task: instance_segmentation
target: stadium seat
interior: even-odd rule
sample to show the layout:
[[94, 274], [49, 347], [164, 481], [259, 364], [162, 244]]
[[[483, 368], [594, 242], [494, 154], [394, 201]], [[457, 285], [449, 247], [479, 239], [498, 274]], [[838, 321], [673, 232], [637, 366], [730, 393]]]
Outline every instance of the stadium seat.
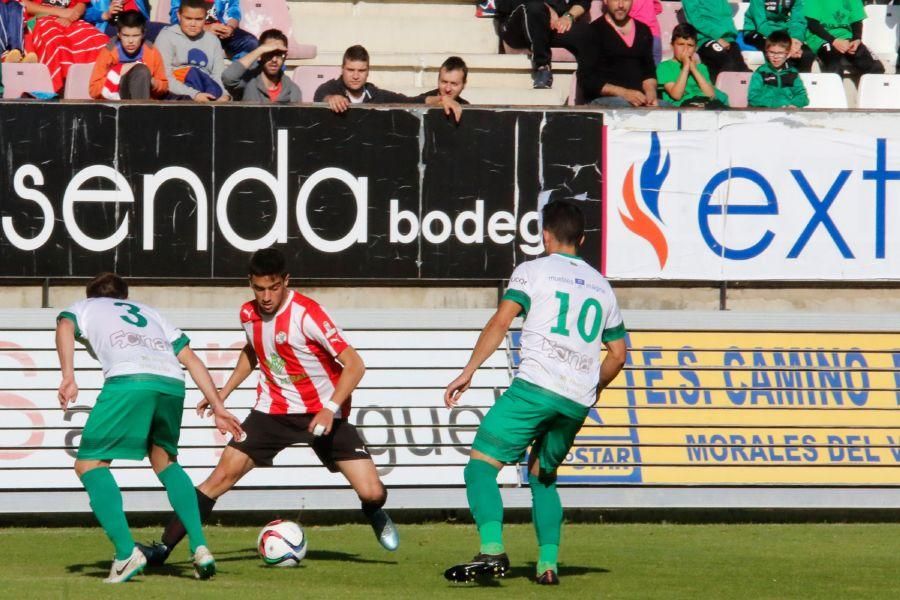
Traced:
[[583, 93], [578, 83], [577, 74], [573, 74], [566, 103], [567, 106], [576, 106], [584, 103]]
[[171, 4], [171, 0], [157, 0], [151, 15], [151, 20], [154, 21], [166, 23], [171, 23], [170, 14]]
[[308, 44], [300, 44], [294, 38], [292, 20], [286, 0], [240, 0], [240, 6], [242, 15], [240, 27], [258, 37], [264, 31], [271, 28], [278, 28], [288, 37], [288, 59], [306, 59], [315, 58], [317, 53], [317, 46]]
[[320, 85], [326, 81], [340, 76], [341, 68], [337, 66], [310, 66], [302, 65], [295, 68], [291, 77], [293, 81], [300, 88], [302, 101], [308, 103], [313, 102], [313, 98], [316, 90]]
[[671, 39], [672, 32], [677, 25], [685, 21], [680, 2], [662, 2], [663, 10], [657, 17], [660, 25], [662, 47], [663, 51], [663, 59], [672, 58]]
[[862, 41], [874, 54], [879, 55], [896, 56], [898, 44], [898, 21], [900, 21], [900, 7], [884, 5], [869, 5], [865, 7], [867, 17], [863, 22], [863, 32]]
[[81, 64], [72, 64], [69, 69], [66, 80], [63, 97], [66, 99], [91, 99], [89, 90], [90, 84], [90, 80], [94, 67], [94, 63], [83, 63]]
[[800, 73], [801, 79], [805, 85], [810, 102], [807, 108], [832, 109], [847, 109], [849, 105], [843, 81], [840, 75], [833, 73]]
[[863, 109], [900, 109], [900, 76], [894, 75], [866, 74], [861, 77], [859, 86], [857, 107]]
[[44, 92], [53, 94], [54, 90], [49, 71], [46, 65], [39, 63], [2, 63], [2, 80], [4, 87], [3, 98], [21, 98], [26, 92]]
[[729, 101], [729, 105], [733, 108], [746, 108], [748, 105], [748, 93], [750, 80], [752, 73], [746, 72], [723, 72], [718, 75], [715, 86], [728, 95]]

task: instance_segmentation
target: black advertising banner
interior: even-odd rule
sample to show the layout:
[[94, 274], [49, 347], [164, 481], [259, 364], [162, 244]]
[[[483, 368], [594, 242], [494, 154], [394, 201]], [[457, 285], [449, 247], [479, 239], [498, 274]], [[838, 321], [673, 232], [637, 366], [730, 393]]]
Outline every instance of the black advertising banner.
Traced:
[[319, 107], [205, 106], [186, 104], [60, 104], [0, 103], [0, 139], [5, 167], [0, 171], [0, 277], [86, 277], [105, 269], [136, 278], [219, 279], [243, 277], [249, 252], [273, 245], [285, 251], [294, 277], [353, 280], [497, 280], [507, 278], [516, 264], [541, 252], [538, 207], [561, 197], [580, 202], [589, 222], [584, 257], [597, 266], [600, 258], [600, 190], [601, 114], [586, 112], [466, 109], [460, 124], [450, 121], [438, 110], [356, 107], [341, 116]]

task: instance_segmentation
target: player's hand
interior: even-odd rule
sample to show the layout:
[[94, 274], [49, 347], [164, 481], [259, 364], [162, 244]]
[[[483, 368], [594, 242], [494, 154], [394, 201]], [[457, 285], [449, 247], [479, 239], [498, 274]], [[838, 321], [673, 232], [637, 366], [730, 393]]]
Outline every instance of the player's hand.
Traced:
[[196, 411], [197, 415], [203, 418], [211, 416], [213, 414], [212, 403], [205, 397], [203, 397], [196, 406]]
[[64, 377], [58, 389], [58, 399], [62, 410], [66, 411], [69, 404], [76, 400], [79, 390], [73, 375], [69, 377]]
[[324, 426], [324, 430], [320, 436], [326, 436], [330, 434], [333, 426], [334, 413], [327, 409], [323, 409], [317, 413], [311, 421], [308, 427], [308, 432], [313, 433], [318, 425]]
[[241, 440], [244, 435], [243, 431], [240, 425], [240, 421], [231, 413], [222, 407], [220, 410], [214, 413], [214, 420], [217, 430], [222, 434], [230, 434], [234, 440]]
[[846, 54], [850, 50], [851, 44], [850, 40], [840, 39], [836, 39], [832, 44], [835, 49], [842, 54]]
[[350, 103], [348, 99], [342, 95], [336, 94], [328, 96], [324, 99], [325, 101], [333, 112], [340, 114], [349, 109]]
[[452, 408], [456, 406], [464, 392], [470, 388], [472, 376], [464, 372], [451, 382], [447, 387], [444, 394], [444, 400], [446, 408]]
[[861, 40], [854, 40], [850, 42], [849, 47], [847, 53], [851, 54], [851, 55], [856, 53], [861, 45]]
[[234, 28], [226, 24], [221, 27], [223, 27], [222, 32], [220, 36], [221, 39], [227, 39], [232, 36], [234, 32]]
[[57, 17], [56, 20], [62, 27], [66, 28], [70, 26], [72, 24], [73, 20], [65, 17]]
[[214, 102], [222, 103], [231, 101], [231, 97], [228, 93], [223, 93], [223, 94], [214, 100]]
[[440, 104], [443, 108], [445, 115], [454, 117], [455, 122], [459, 123], [462, 115], [462, 106], [455, 100], [447, 96], [440, 96]]
[[798, 39], [792, 39], [791, 48], [789, 52], [789, 58], [801, 58], [802, 54], [802, 48], [803, 42]]
[[212, 95], [202, 92], [198, 92], [193, 98], [194, 102], [206, 103], [214, 101], [216, 99]]

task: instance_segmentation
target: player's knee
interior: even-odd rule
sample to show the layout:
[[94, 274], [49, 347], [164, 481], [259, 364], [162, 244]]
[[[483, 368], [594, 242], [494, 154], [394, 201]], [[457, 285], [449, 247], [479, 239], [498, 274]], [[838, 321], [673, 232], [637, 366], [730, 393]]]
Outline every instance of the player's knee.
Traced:
[[361, 486], [356, 490], [361, 503], [374, 505], [383, 506], [387, 498], [387, 490], [380, 481], [375, 481]]

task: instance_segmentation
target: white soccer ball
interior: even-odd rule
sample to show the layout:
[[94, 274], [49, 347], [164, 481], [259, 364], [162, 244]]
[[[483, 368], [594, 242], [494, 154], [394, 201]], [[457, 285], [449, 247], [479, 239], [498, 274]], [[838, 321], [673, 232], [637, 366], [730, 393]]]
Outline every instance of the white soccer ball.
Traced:
[[257, 546], [259, 554], [265, 564], [269, 566], [285, 567], [298, 566], [307, 553], [307, 541], [303, 530], [296, 522], [281, 520], [276, 520], [267, 524], [261, 531], [258, 537]]

